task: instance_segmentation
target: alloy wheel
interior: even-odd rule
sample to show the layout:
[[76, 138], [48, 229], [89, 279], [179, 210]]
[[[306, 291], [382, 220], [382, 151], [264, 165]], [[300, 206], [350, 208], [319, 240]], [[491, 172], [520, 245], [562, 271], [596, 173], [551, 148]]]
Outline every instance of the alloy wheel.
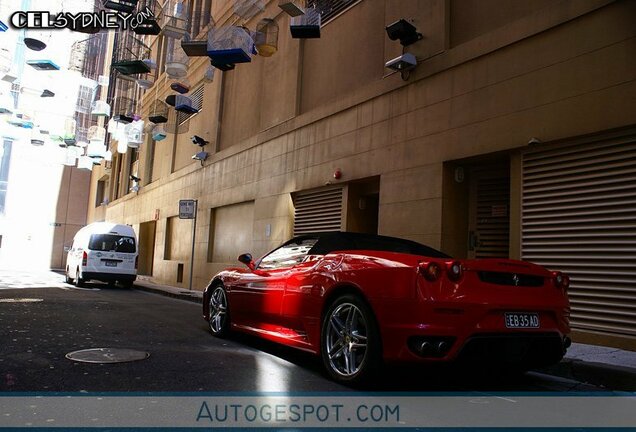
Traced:
[[360, 371], [364, 364], [365, 357], [367, 353], [367, 342], [368, 328], [366, 320], [361, 310], [355, 305], [351, 303], [342, 303], [333, 310], [328, 318], [328, 327], [326, 331], [325, 344], [327, 359], [332, 370], [339, 375], [346, 377], [352, 377]]
[[214, 289], [210, 298], [209, 305], [209, 327], [214, 334], [221, 334], [226, 329], [227, 313], [227, 300], [225, 292], [223, 288], [219, 286]]

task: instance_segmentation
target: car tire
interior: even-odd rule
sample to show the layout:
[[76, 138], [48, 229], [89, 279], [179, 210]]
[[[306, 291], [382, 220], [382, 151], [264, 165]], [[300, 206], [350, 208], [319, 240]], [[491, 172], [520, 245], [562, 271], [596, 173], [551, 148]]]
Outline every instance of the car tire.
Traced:
[[364, 383], [377, 373], [381, 365], [381, 340], [376, 319], [369, 305], [357, 295], [348, 294], [339, 297], [329, 305], [321, 323], [321, 338], [320, 345], [323, 364], [331, 378], [344, 384], [357, 385]]
[[227, 297], [227, 293], [223, 285], [219, 284], [212, 287], [208, 301], [208, 323], [210, 331], [215, 337], [224, 338], [230, 333], [230, 312]]
[[76, 271], [75, 284], [76, 287], [84, 287], [85, 285], [85, 281], [81, 276], [80, 270], [79, 267]]

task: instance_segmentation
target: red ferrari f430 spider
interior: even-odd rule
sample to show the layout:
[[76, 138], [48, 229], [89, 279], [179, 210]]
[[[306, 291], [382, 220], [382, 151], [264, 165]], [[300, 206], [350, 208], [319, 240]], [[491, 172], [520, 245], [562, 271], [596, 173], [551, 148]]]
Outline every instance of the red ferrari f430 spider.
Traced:
[[224, 337], [232, 330], [244, 332], [319, 355], [332, 379], [345, 383], [360, 383], [386, 362], [446, 362], [468, 360], [528, 369], [559, 362], [569, 345], [569, 304], [567, 294], [569, 278], [565, 275], [528, 262], [506, 259], [478, 259], [456, 260], [434, 249], [412, 241], [378, 235], [338, 232], [295, 237], [256, 261], [248, 253], [238, 257], [245, 267], [227, 269], [214, 276], [204, 293], [203, 316], [215, 336]]

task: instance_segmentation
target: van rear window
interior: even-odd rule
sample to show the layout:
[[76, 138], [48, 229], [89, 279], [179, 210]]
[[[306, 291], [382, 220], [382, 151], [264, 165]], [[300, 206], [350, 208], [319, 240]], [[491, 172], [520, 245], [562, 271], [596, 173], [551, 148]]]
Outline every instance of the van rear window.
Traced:
[[131, 237], [109, 234], [94, 234], [90, 236], [89, 247], [90, 250], [99, 251], [106, 251], [128, 253], [135, 253], [136, 251], [135, 239]]

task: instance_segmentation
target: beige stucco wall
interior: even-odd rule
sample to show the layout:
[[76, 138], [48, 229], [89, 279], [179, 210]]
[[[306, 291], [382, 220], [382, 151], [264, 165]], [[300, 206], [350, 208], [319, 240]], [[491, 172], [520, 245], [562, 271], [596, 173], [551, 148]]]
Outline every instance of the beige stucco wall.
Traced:
[[[565, 2], [541, 2], [514, 21], [486, 31], [482, 28], [470, 39], [444, 51], [448, 29], [449, 2], [430, 2], [419, 20], [428, 52], [406, 83], [398, 74], [382, 79], [387, 52], [400, 48], [398, 42], [389, 41], [382, 27], [400, 14], [392, 9], [397, 2], [364, 0], [323, 29], [325, 40], [300, 42], [286, 40], [282, 34], [288, 30], [281, 24], [281, 45], [289, 44], [271, 59], [259, 59], [222, 75], [218, 71], [214, 83], [206, 85], [206, 106], [192, 121], [189, 132], [178, 138], [189, 143], [174, 147], [169, 138], [156, 144], [152, 183], [108, 205], [106, 219], [135, 225], [150, 220], [159, 209], [153, 277], [154, 281], [175, 284], [176, 264], [163, 258], [166, 218], [177, 215], [179, 199], [199, 199], [199, 223], [196, 236], [194, 289], [203, 289], [209, 279], [224, 263], [207, 263], [210, 208], [254, 201], [252, 252], [257, 257], [291, 236], [293, 221], [292, 192], [380, 175], [379, 232], [414, 239], [435, 247], [460, 242], [462, 233], [443, 221], [449, 207], [444, 201], [444, 162], [502, 151], [517, 153], [533, 136], [547, 142], [634, 124], [635, 99], [625, 95], [636, 94], [636, 29], [633, 25], [636, 3], [593, 0]], [[216, 138], [218, 96], [221, 85], [226, 89], [218, 150], [203, 165], [189, 159], [196, 149], [188, 140], [194, 134]], [[355, 33], [346, 43], [330, 39], [350, 17], [357, 17], [347, 30]], [[360, 34], [369, 36], [370, 50], [358, 44]], [[345, 54], [354, 47], [365, 55], [354, 59]], [[303, 66], [294, 78], [293, 66], [301, 57]], [[340, 181], [331, 176], [337, 167], [344, 173]], [[326, 52], [330, 45], [337, 45], [340, 54]], [[361, 23], [378, 26], [373, 35]], [[170, 172], [171, 161], [180, 161], [178, 170]], [[344, 73], [343, 58], [350, 62], [349, 73]], [[511, 248], [518, 248], [518, 241], [511, 235]], [[184, 281], [188, 281], [189, 264], [186, 260]], [[259, 82], [274, 75], [281, 80]], [[190, 244], [190, 234], [178, 240]], [[519, 199], [512, 197], [512, 213]], [[441, 35], [426, 32], [442, 28]], [[202, 60], [194, 62], [195, 68], [205, 64]], [[300, 90], [289, 82], [302, 83]], [[289, 76], [279, 76], [281, 67]], [[275, 97], [266, 97], [265, 87]], [[335, 73], [319, 75], [327, 69]]]

